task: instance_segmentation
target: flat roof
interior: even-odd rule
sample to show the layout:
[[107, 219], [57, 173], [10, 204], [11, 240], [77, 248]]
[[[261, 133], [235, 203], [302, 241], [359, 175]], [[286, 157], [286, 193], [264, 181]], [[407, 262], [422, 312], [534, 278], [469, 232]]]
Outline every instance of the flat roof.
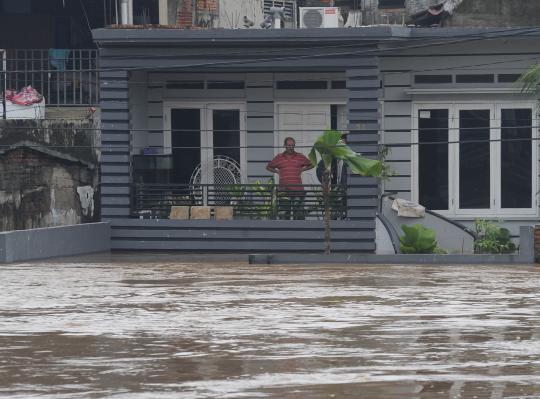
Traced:
[[354, 42], [369, 41], [373, 42], [418, 39], [454, 39], [472, 37], [486, 38], [511, 37], [540, 37], [540, 27], [502, 28], [468, 28], [460, 27], [438, 28], [421, 28], [398, 26], [365, 26], [367, 27], [347, 28], [289, 29], [187, 29], [165, 28], [100, 28], [92, 31], [94, 41], [104, 45], [118, 45], [127, 46], [147, 43], [158, 44], [179, 44], [188, 46], [215, 45], [256, 44], [260, 46], [277, 44], [311, 43]]

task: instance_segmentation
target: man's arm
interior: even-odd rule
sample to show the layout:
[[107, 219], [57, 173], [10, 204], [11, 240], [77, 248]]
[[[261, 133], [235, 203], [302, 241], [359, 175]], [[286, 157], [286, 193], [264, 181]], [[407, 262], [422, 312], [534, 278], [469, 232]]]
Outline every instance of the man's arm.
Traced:
[[302, 154], [303, 158], [304, 158], [301, 169], [301, 172], [303, 172], [311, 169], [315, 167], [314, 166], [309, 159]]
[[276, 155], [266, 166], [266, 170], [272, 173], [278, 173], [277, 161], [277, 157]]

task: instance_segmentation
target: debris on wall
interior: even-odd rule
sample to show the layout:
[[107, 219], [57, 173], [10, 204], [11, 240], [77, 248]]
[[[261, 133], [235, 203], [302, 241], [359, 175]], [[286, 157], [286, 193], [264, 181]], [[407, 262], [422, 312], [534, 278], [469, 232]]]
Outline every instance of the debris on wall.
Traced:
[[79, 195], [83, 216], [92, 217], [94, 212], [94, 189], [90, 186], [81, 186], [76, 188]]

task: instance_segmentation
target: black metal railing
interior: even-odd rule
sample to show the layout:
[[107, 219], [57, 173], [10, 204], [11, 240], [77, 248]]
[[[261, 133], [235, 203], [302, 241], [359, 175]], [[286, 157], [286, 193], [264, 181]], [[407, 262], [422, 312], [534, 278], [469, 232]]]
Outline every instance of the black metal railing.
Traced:
[[[181, 206], [189, 207], [198, 206], [207, 206], [212, 208], [226, 206], [232, 208], [234, 218], [243, 219], [298, 219], [322, 219], [324, 212], [323, 192], [320, 185], [305, 185], [285, 188], [271, 183], [239, 184], [229, 185], [216, 185], [202, 184], [194, 186], [175, 184], [153, 184], [139, 183], [133, 185], [132, 196], [132, 216], [140, 218], [169, 218], [172, 207]], [[334, 186], [330, 194], [330, 206], [332, 219], [344, 219], [346, 215], [346, 186]]]
[[96, 49], [9, 49], [5, 50], [6, 70], [0, 72], [5, 75], [7, 89], [18, 91], [25, 87], [30, 85], [45, 97], [46, 105], [61, 106], [91, 106], [99, 103], [99, 78], [97, 70], [98, 64], [98, 54]]

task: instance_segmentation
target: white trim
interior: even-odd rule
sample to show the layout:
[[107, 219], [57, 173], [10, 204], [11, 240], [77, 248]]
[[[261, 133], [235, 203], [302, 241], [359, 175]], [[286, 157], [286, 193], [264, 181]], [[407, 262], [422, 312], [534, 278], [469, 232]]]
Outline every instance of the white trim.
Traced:
[[168, 1], [166, 0], [159, 0], [158, 4], [159, 22], [160, 25], [167, 25], [169, 24], [168, 19]]
[[[538, 112], [537, 103], [529, 101], [499, 101], [495, 100], [482, 102], [476, 101], [454, 101], [412, 102], [412, 142], [417, 143], [419, 138], [418, 130], [419, 126], [418, 113], [419, 109], [449, 109], [449, 141], [456, 143], [459, 139], [459, 110], [468, 109], [489, 109], [491, 122], [490, 127], [490, 140], [497, 140], [501, 138], [501, 109], [530, 108], [532, 111], [532, 141], [531, 145], [532, 169], [531, 183], [532, 207], [527, 209], [517, 209], [501, 208], [501, 191], [500, 187], [501, 175], [501, 146], [499, 141], [490, 142], [490, 208], [484, 209], [459, 209], [459, 144], [449, 144], [449, 166], [448, 170], [449, 198], [448, 210], [435, 210], [445, 216], [455, 218], [497, 217], [512, 218], [534, 217], [538, 216], [537, 192], [539, 187], [538, 176], [538, 145], [535, 141], [538, 137]], [[419, 160], [418, 145], [413, 145], [411, 149], [411, 197], [413, 201], [419, 202], [419, 194], [418, 167]]]
[[523, 92], [520, 88], [510, 87], [498, 87], [492, 88], [478, 87], [454, 88], [456, 87], [448, 88], [440, 87], [442, 88], [432, 88], [428, 89], [418, 88], [405, 89], [404, 92], [410, 95], [429, 95], [452, 94], [523, 94]]

